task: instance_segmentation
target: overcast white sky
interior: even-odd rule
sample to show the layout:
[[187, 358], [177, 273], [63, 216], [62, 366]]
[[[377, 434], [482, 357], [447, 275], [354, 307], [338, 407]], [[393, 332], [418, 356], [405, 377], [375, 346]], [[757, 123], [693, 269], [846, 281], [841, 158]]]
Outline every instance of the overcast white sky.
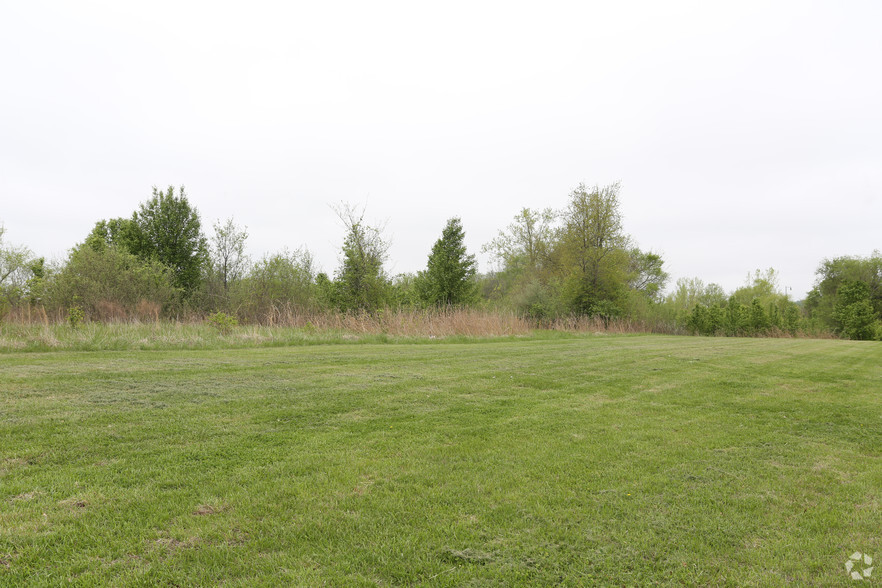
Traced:
[[206, 227], [231, 216], [250, 231], [249, 250], [253, 256], [306, 245], [329, 274], [336, 268], [344, 230], [328, 205], [344, 201], [367, 206], [367, 219], [387, 222], [392, 274], [421, 269], [447, 218], [460, 215], [473, 253], [523, 208], [563, 207], [575, 185], [619, 182], [626, 230], [642, 248], [661, 252], [672, 277], [698, 277], [734, 290], [752, 269], [774, 267], [798, 299], [810, 288], [822, 257], [868, 254], [882, 246], [882, 2], [678, 2], [254, 2], [0, 1], [0, 222], [7, 227], [6, 240], [58, 259], [86, 236], [98, 219], [130, 215], [151, 193], [151, 187], [184, 184]]

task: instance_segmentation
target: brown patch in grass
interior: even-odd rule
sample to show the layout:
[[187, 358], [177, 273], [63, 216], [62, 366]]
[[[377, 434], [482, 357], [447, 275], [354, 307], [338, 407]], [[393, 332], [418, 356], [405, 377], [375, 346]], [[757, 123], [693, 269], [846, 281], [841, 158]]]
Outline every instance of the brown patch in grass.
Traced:
[[33, 499], [41, 493], [41, 492], [35, 490], [30, 492], [20, 494], [11, 498], [12, 501], [29, 501]]
[[62, 506], [74, 509], [81, 509], [86, 508], [89, 504], [86, 500], [79, 498], [69, 498], [58, 502], [59, 506]]
[[198, 516], [206, 516], [216, 514], [227, 510], [227, 507], [224, 505], [216, 506], [207, 504], [203, 504], [198, 506], [193, 512], [192, 514]]
[[162, 537], [154, 541], [155, 545], [166, 550], [178, 550], [195, 548], [201, 541], [199, 537], [192, 536], [194, 537], [188, 537], [185, 542], [173, 537]]

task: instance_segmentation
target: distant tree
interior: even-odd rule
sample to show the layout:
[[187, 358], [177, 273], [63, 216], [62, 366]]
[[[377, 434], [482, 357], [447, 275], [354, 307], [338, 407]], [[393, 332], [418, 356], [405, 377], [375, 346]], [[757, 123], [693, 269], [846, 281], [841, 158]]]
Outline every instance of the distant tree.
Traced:
[[476, 260], [474, 255], [468, 254], [464, 242], [465, 235], [460, 219], [455, 217], [448, 220], [441, 237], [435, 243], [429, 256], [426, 270], [419, 272], [416, 282], [416, 287], [422, 302], [431, 305], [458, 305], [470, 303], [475, 299], [477, 291], [474, 279], [476, 271]]
[[870, 301], [870, 288], [865, 282], [854, 280], [842, 282], [838, 289], [837, 300], [833, 313], [833, 318], [837, 324], [837, 331], [846, 338], [860, 340], [869, 340], [876, 337], [879, 321]]
[[528, 279], [534, 278], [538, 271], [546, 265], [552, 248], [555, 235], [554, 224], [558, 214], [550, 208], [540, 211], [523, 208], [505, 230], [499, 231], [498, 235], [491, 242], [484, 245], [482, 251], [491, 253], [502, 262], [506, 270], [528, 273]]
[[229, 298], [231, 286], [243, 278], [247, 272], [250, 260], [245, 252], [245, 244], [248, 236], [247, 229], [241, 228], [230, 218], [222, 224], [217, 221], [213, 227], [214, 231], [210, 245], [210, 280], [213, 284], [214, 298], [220, 298], [225, 301]]
[[22, 246], [8, 245], [3, 242], [3, 238], [6, 228], [0, 225], [0, 303], [4, 300], [14, 304], [24, 293], [26, 285], [32, 274], [31, 267], [33, 255], [27, 247]]
[[765, 334], [768, 330], [770, 326], [769, 318], [759, 298], [753, 298], [749, 308], [749, 328], [751, 333], [758, 335]]
[[739, 336], [749, 334], [750, 332], [751, 321], [750, 308], [739, 302], [734, 296], [730, 297], [726, 306], [725, 327], [726, 334], [730, 336]]
[[833, 316], [838, 300], [840, 287], [844, 282], [855, 281], [862, 282], [867, 286], [869, 303], [877, 318], [882, 318], [882, 253], [874, 251], [872, 255], [865, 257], [846, 256], [823, 260], [816, 272], [817, 279], [813, 288], [806, 298], [806, 309], [812, 318], [828, 328], [839, 328], [838, 320]]
[[207, 258], [207, 242], [201, 230], [201, 223], [197, 209], [189, 203], [183, 185], [176, 196], [173, 186], [169, 186], [165, 193], [154, 186], [152, 198], [141, 205], [133, 218], [140, 230], [141, 241], [134, 252], [139, 257], [156, 259], [171, 269], [175, 286], [181, 288], [186, 296], [193, 293], [198, 286], [201, 278], [201, 270]]
[[389, 286], [389, 280], [383, 267], [388, 253], [389, 243], [383, 239], [381, 229], [367, 224], [364, 219], [364, 211], [347, 204], [342, 204], [335, 209], [346, 230], [342, 251], [342, 263], [335, 275], [335, 295], [338, 306], [343, 310], [363, 310], [371, 312], [386, 303]]
[[627, 291], [627, 278], [629, 259], [627, 249], [630, 239], [624, 234], [618, 195], [621, 186], [617, 183], [602, 188], [597, 186], [589, 189], [582, 183], [570, 195], [570, 202], [563, 215], [564, 224], [560, 246], [562, 250], [561, 258], [567, 269], [566, 290], [571, 309], [581, 314], [598, 314], [601, 308], [605, 317], [615, 313]]

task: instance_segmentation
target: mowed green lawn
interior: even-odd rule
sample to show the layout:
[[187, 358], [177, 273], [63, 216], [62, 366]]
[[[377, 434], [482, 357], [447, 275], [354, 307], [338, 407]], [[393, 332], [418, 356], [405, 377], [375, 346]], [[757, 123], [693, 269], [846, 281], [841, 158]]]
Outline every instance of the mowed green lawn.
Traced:
[[882, 346], [864, 342], [642, 336], [599, 336], [474, 343], [347, 345], [232, 350], [28, 353], [0, 355], [0, 585], [479, 586], [543, 585], [592, 586], [697, 585], [701, 586], [852, 585], [844, 564], [855, 551], [882, 559]]

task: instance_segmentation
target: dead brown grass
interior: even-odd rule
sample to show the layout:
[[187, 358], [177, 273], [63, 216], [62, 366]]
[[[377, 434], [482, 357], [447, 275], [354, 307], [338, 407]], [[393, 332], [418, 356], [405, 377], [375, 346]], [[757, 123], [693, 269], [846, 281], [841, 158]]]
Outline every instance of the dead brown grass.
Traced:
[[662, 334], [683, 334], [682, 330], [674, 324], [665, 322], [623, 318], [611, 319], [606, 319], [596, 316], [570, 316], [551, 320], [545, 327], [552, 330], [567, 332], [582, 333], [627, 334], [643, 333]]
[[[257, 315], [237, 317], [242, 326], [301, 329], [311, 332], [341, 332], [347, 335], [380, 335], [441, 338], [455, 336], [490, 337], [527, 335], [537, 329], [576, 333], [615, 334], [660, 334], [687, 335], [687, 331], [673, 321], [623, 318], [610, 319], [575, 315], [537, 322], [504, 309], [483, 309], [479, 308], [383, 309], [373, 312], [342, 312], [310, 309], [287, 304], [267, 308]], [[106, 324], [137, 324], [154, 325], [159, 328], [161, 324], [200, 325], [205, 323], [206, 315], [194, 310], [181, 311], [174, 316], [164, 316], [162, 307], [158, 303], [143, 299], [132, 309], [110, 301], [99, 302], [88, 320]], [[40, 326], [34, 341], [51, 349], [60, 343], [50, 327], [66, 323], [67, 317], [63, 310], [48, 312], [41, 306], [27, 304], [11, 308], [4, 321], [7, 325]], [[792, 333], [773, 328], [761, 337], [836, 338], [834, 334], [825, 331]], [[0, 332], [0, 347], [17, 348], [22, 347], [11, 334]], [[251, 336], [240, 332], [236, 336]], [[199, 333], [192, 333], [192, 337], [199, 337]]]
[[359, 334], [385, 334], [397, 336], [418, 336], [443, 337], [459, 335], [466, 336], [493, 336], [526, 335], [533, 329], [528, 321], [509, 312], [462, 308], [436, 309], [385, 309], [373, 313], [363, 312], [330, 312], [300, 311], [290, 308], [274, 308], [261, 323], [265, 326], [278, 327], [291, 327], [319, 331], [340, 331]]

